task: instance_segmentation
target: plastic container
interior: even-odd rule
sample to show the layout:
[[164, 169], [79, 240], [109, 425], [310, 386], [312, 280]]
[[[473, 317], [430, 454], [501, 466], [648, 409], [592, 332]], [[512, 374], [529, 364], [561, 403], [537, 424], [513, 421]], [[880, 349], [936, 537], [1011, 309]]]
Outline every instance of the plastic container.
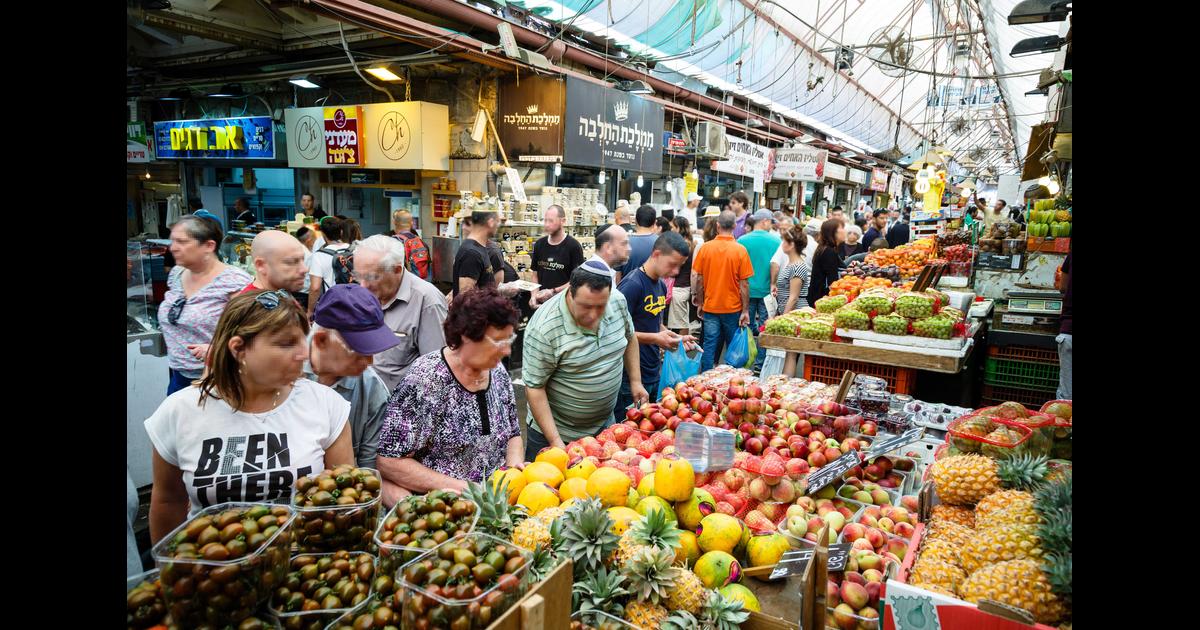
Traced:
[[806, 418], [812, 425], [814, 431], [820, 431], [828, 437], [834, 438], [840, 441], [846, 438], [852, 433], [857, 433], [863, 421], [863, 412], [860, 408], [843, 405], [846, 409], [846, 413], [836, 415], [821, 413], [814, 409], [806, 412]]
[[[977, 453], [997, 459], [1002, 459], [1012, 456], [1030, 453], [1028, 442], [1033, 430], [1021, 425], [998, 421], [994, 418], [988, 418], [991, 422], [991, 430], [983, 436], [962, 430], [963, 425], [980, 416], [976, 414], [969, 414], [958, 419], [951, 423], [947, 430], [947, 443], [960, 453]], [[1017, 433], [1020, 437], [1011, 443], [986, 437], [1002, 425]]]
[[[858, 491], [857, 487], [846, 483], [840, 483], [837, 488], [837, 497], [846, 500], [853, 500], [866, 505], [871, 505], [875, 503], [867, 503], [853, 499], [846, 494], [843, 494], [843, 488], [847, 494]], [[898, 505], [901, 494], [901, 488], [887, 488], [879, 485], [879, 488], [887, 494], [891, 505]], [[878, 482], [870, 482], [878, 486]], [[853, 490], [848, 489], [853, 487]]]
[[[407, 503], [411, 504], [427, 495], [414, 495], [402, 499], [382, 518], [373, 533], [373, 541], [376, 548], [379, 567], [378, 575], [394, 575], [398, 569], [430, 548], [412, 548], [406, 545], [400, 545], [389, 542], [390, 538], [386, 536], [386, 526], [390, 518], [394, 516], [400, 506]], [[462, 524], [455, 533], [468, 533], [474, 530], [479, 517], [478, 505], [464, 527]], [[458, 498], [463, 497], [454, 493]]]
[[[399, 598], [402, 602], [400, 627], [404, 630], [420, 628], [422, 619], [445, 619], [444, 623], [431, 623], [427, 627], [481, 628], [485, 628], [501, 616], [514, 604], [524, 596], [533, 581], [528, 570], [533, 553], [500, 539], [477, 531], [452, 538], [423, 554], [401, 568], [396, 577], [400, 590]], [[432, 594], [426, 587], [410, 583], [404, 576], [406, 569], [425, 560], [437, 561], [439, 549], [464, 540], [486, 543], [492, 546], [501, 545], [516, 549], [524, 560], [512, 573], [517, 583], [506, 592], [497, 584], [483, 591], [479, 596], [468, 599], [454, 599]], [[466, 617], [466, 622], [455, 625], [456, 620]]]
[[[355, 607], [343, 613], [326, 627], [326, 630], [356, 630], [354, 623], [361, 616], [365, 614], [371, 615], [373, 619], [371, 628], [384, 628], [388, 626], [397, 627], [400, 619], [399, 611], [401, 606], [401, 600], [397, 598], [400, 593], [393, 576], [377, 571], [373, 587], [383, 586], [384, 590], [373, 589], [367, 600]], [[381, 585], [379, 578], [385, 577], [392, 578]], [[386, 612], [378, 612], [382, 608], [387, 608]]]
[[[168, 611], [174, 621], [183, 627], [236, 625], [253, 614], [260, 604], [268, 598], [275, 588], [285, 582], [297, 514], [287, 505], [262, 503], [224, 503], [205, 508], [194, 518], [186, 521], [161, 540], [152, 549], [160, 575]], [[234, 560], [209, 560], [194, 557], [197, 552], [177, 551], [180, 546], [197, 539], [189, 534], [189, 528], [204, 518], [219, 524], [225, 512], [238, 512], [227, 525], [254, 519], [265, 539], [256, 550]]]
[[736, 441], [735, 432], [692, 422], [681, 422], [675, 431], [675, 450], [678, 455], [689, 462], [696, 472], [720, 471], [732, 468]]
[[587, 611], [578, 611], [571, 615], [571, 620], [581, 622], [593, 630], [641, 630], [640, 628], [624, 620], [609, 614], [596, 610], [589, 610]]
[[[878, 531], [883, 537], [882, 546], [874, 549], [876, 553], [881, 554], [888, 552], [894, 554], [901, 562], [906, 554], [909, 543], [909, 538], [904, 537], [891, 534], [881, 528], [864, 525], [866, 531], [874, 530]], [[850, 523], [861, 523], [866, 515], [864, 509], [855, 514], [854, 519], [846, 522]], [[838, 543], [852, 542], [846, 539], [846, 529], [844, 526], [837, 539]], [[888, 564], [900, 564], [896, 562], [888, 562]], [[911, 515], [915, 518], [915, 514]]]
[[[159, 578], [159, 569], [154, 569], [127, 578], [127, 629], [132, 630], [143, 630], [161, 624], [165, 625], [167, 617], [167, 607], [162, 592], [161, 586], [158, 582]], [[144, 590], [146, 595], [140, 594]]]
[[[792, 534], [787, 527], [788, 517], [785, 517], [777, 526], [777, 531], [787, 539], [793, 548], [800, 549], [814, 549], [817, 543], [802, 536], [798, 537]], [[862, 513], [867, 506], [858, 502], [839, 498], [831, 499], [836, 507], [848, 507], [851, 511], [851, 516], [845, 519], [846, 523], [854, 522]], [[838, 538], [840, 538], [840, 532], [838, 532]]]
[[[285, 630], [322, 630], [329, 624], [341, 615], [352, 610], [358, 606], [368, 602], [371, 598], [371, 587], [378, 572], [374, 570], [370, 578], [366, 582], [367, 589], [363, 600], [351, 606], [339, 608], [324, 609], [287, 611], [281, 610], [283, 602], [277, 601], [277, 594], [273, 595], [268, 604], [268, 608]], [[351, 572], [357, 566], [358, 558], [366, 556], [372, 559], [372, 566], [378, 567], [373, 555], [363, 552], [350, 552]], [[325, 553], [321, 554], [298, 554], [289, 559], [289, 564], [293, 562], [298, 558], [306, 556], [312, 557], [318, 561], [322, 558], [329, 557], [334, 553]], [[336, 583], [322, 585], [334, 588]], [[292, 581], [293, 575], [289, 574], [288, 581]], [[299, 573], [298, 569], [291, 573]], [[294, 588], [291, 592], [299, 592]]]
[[888, 389], [888, 382], [886, 379], [864, 374], [857, 374], [854, 379], [854, 383], [860, 390], [871, 391], [882, 391]]
[[[382, 490], [378, 491], [370, 502], [364, 503], [310, 507], [301, 507], [296, 504], [297, 500], [303, 493], [294, 488], [290, 502], [297, 514], [296, 533], [297, 550], [302, 553], [322, 553], [340, 550], [353, 551], [368, 551], [381, 509]], [[382, 481], [378, 470], [362, 467], [361, 470], [369, 472]], [[314, 479], [322, 473], [316, 473], [308, 477]]]
[[859, 392], [858, 404], [863, 413], [873, 416], [877, 419], [886, 416], [889, 410], [891, 397], [886, 391], [880, 390], [869, 390]]

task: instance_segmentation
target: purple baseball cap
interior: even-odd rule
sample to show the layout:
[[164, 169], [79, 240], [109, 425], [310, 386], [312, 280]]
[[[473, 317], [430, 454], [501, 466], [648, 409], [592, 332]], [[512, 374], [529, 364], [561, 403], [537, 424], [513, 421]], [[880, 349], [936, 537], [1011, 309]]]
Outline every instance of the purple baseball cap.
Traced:
[[386, 326], [379, 301], [368, 289], [356, 284], [337, 284], [323, 293], [314, 311], [314, 322], [322, 327], [336, 330], [351, 349], [360, 354], [375, 355], [398, 345], [400, 341], [392, 330]]

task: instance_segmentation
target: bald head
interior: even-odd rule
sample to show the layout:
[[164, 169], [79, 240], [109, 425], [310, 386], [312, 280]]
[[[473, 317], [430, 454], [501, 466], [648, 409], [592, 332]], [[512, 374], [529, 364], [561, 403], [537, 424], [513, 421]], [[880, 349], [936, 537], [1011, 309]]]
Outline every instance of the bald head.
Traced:
[[625, 264], [629, 259], [631, 250], [628, 232], [618, 224], [611, 225], [597, 233], [595, 240], [595, 253], [612, 268]]
[[303, 288], [304, 278], [308, 271], [304, 262], [306, 249], [302, 243], [290, 234], [277, 230], [267, 230], [256, 235], [252, 242], [251, 253], [256, 273], [255, 286], [270, 290], [284, 289], [291, 291], [299, 291]]
[[627, 206], [619, 206], [614, 213], [614, 220], [615, 224], [620, 225], [626, 224], [631, 222], [629, 211]]
[[411, 231], [413, 224], [413, 220], [411, 212], [404, 210], [398, 210], [393, 213], [393, 227], [396, 232], [400, 232]]

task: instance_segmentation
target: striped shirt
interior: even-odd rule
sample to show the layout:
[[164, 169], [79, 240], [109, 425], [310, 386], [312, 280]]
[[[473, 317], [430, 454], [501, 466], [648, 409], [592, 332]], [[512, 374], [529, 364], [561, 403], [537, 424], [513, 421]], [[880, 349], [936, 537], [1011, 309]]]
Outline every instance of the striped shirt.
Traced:
[[790, 297], [790, 291], [791, 279], [797, 277], [801, 278], [800, 291], [798, 298], [793, 310], [809, 306], [807, 299], [807, 294], [811, 271], [807, 263], [802, 258], [799, 262], [785, 265], [778, 273], [777, 284], [777, 291], [778, 311], [775, 315], [783, 315], [786, 310], [786, 304]]
[[[636, 343], [633, 322], [624, 301], [610, 299], [597, 331], [588, 331], [577, 325], [566, 304], [567, 291], [553, 297], [534, 313], [524, 332], [522, 379], [528, 388], [545, 389], [552, 417], [564, 442], [595, 435], [611, 417], [624, 371], [624, 354], [628, 343]], [[527, 425], [540, 432], [530, 408]]]

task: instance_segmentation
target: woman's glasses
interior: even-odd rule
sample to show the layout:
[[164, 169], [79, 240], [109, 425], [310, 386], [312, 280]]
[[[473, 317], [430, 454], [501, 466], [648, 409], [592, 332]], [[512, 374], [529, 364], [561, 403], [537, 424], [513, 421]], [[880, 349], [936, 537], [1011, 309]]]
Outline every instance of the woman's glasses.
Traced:
[[497, 341], [485, 334], [484, 337], [486, 339], [498, 348], [511, 347], [515, 342], [519, 335], [513, 334], [512, 336], [502, 340]]

